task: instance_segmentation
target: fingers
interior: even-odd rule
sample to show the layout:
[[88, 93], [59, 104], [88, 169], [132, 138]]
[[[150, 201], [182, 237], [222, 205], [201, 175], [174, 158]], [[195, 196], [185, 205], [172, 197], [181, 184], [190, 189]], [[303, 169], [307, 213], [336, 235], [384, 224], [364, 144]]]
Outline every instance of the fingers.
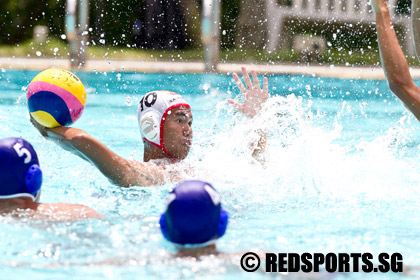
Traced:
[[47, 135], [46, 128], [42, 126], [35, 120], [31, 114], [30, 115], [30, 121], [35, 128], [40, 132], [42, 136], [46, 137]]
[[227, 102], [233, 106], [234, 108], [240, 112], [243, 112], [242, 104], [240, 104], [240, 103], [236, 101], [231, 99], [227, 99]]
[[263, 82], [263, 93], [269, 94], [268, 93], [268, 78], [266, 77], [264, 77]]
[[245, 67], [241, 67], [241, 69], [243, 73], [243, 78], [246, 85], [248, 89], [251, 89], [253, 86], [251, 80], [247, 71]]
[[[261, 90], [261, 86], [260, 84], [255, 70], [251, 70], [252, 81], [245, 67], [241, 67], [241, 69], [243, 73], [243, 79], [245, 83], [246, 87], [244, 85], [236, 73], [233, 73], [233, 76], [239, 89], [240, 89], [242, 93], [244, 93], [249, 89], [256, 89]], [[263, 92], [268, 93], [268, 79], [264, 77], [263, 82]]]
[[30, 122], [31, 122], [33, 126], [39, 130], [40, 129], [39, 126], [40, 126], [32, 116], [30, 113]]
[[256, 71], [254, 70], [252, 70], [251, 73], [254, 84], [254, 87], [259, 89], [259, 90], [261, 89], [258, 78], [256, 74]]
[[246, 87], [245, 87], [236, 73], [233, 73], [233, 77], [238, 87], [242, 93], [246, 91]]

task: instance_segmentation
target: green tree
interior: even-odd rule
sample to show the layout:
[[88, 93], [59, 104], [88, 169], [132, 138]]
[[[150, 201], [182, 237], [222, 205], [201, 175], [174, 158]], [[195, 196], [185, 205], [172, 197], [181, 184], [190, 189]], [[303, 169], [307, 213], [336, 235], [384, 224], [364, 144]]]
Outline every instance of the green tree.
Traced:
[[2, 0], [0, 4], [0, 43], [7, 44], [18, 44], [30, 38], [32, 38], [34, 25], [44, 25], [49, 27], [50, 33], [57, 35], [64, 33], [64, 21], [65, 9], [64, 0]]

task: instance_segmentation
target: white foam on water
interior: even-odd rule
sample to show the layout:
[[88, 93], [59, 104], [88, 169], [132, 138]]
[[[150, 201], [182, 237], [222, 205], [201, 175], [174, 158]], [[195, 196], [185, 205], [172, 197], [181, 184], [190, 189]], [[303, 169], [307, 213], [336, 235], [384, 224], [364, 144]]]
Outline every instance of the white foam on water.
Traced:
[[[231, 191], [243, 190], [237, 199], [273, 203], [290, 199], [298, 200], [315, 196], [320, 200], [329, 199], [356, 200], [360, 197], [376, 200], [381, 199], [390, 200], [416, 196], [420, 187], [420, 163], [415, 161], [418, 157], [404, 157], [405, 149], [403, 148], [412, 128], [403, 126], [407, 121], [405, 115], [390, 129], [370, 140], [361, 139], [356, 143], [339, 144], [342, 134], [341, 115], [347, 111], [345, 101], [331, 128], [317, 125], [324, 115], [311, 113], [311, 102], [304, 103], [302, 98], [291, 95], [286, 97], [274, 96], [268, 101], [262, 114], [253, 120], [234, 113], [226, 102], [218, 103], [211, 132], [203, 132], [195, 137], [193, 152], [184, 164], [184, 168], [194, 169], [186, 172], [187, 176], [212, 181], [216, 188]], [[252, 157], [252, 144], [259, 140], [258, 128], [266, 129], [268, 136], [265, 163], [262, 165]]]

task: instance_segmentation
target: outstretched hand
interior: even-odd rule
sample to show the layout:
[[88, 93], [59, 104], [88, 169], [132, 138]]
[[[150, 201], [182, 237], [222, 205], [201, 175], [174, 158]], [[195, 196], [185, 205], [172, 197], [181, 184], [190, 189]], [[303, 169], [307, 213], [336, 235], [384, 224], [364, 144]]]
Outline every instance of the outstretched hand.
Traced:
[[64, 140], [71, 140], [75, 135], [79, 135], [83, 133], [84, 132], [80, 130], [75, 128], [65, 127], [61, 127], [61, 126], [53, 128], [47, 128], [38, 123], [30, 114], [30, 120], [33, 126], [39, 131], [42, 136], [48, 139], [56, 142], [62, 146], [64, 147], [62, 148], [68, 149], [68, 147], [64, 144], [66, 143], [61, 143], [63, 139]]
[[237, 85], [241, 92], [244, 96], [244, 103], [242, 104], [234, 100], [230, 99], [227, 100], [228, 103], [233, 105], [238, 111], [250, 117], [254, 117], [256, 115], [260, 112], [262, 108], [264, 103], [268, 100], [269, 96], [268, 89], [268, 79], [264, 76], [263, 83], [263, 89], [261, 89], [256, 73], [253, 69], [251, 72], [253, 82], [250, 77], [245, 67], [242, 67], [243, 79], [246, 87], [242, 82], [236, 73], [233, 73], [233, 77]]

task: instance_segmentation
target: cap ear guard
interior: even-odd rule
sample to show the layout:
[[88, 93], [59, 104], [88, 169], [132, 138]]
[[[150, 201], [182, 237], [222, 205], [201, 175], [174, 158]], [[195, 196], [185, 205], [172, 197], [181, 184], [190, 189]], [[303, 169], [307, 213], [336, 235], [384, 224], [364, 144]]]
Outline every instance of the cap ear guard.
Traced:
[[141, 132], [147, 140], [154, 143], [158, 145], [160, 145], [160, 121], [158, 118], [158, 114], [152, 110], [148, 112], [144, 113], [142, 117], [140, 118], [139, 123]]
[[36, 196], [36, 195], [40, 189], [42, 184], [42, 172], [38, 164], [33, 164], [28, 170], [25, 177], [25, 181], [27, 189], [30, 193]]
[[228, 220], [228, 214], [222, 207], [220, 211], [220, 216], [218, 228], [218, 238], [222, 237], [225, 233], [227, 228]]
[[161, 215], [160, 220], [159, 222], [161, 231], [165, 239], [168, 239], [166, 240], [171, 241], [169, 237], [167, 232], [166, 221], [166, 217], [164, 213], [162, 214]]

